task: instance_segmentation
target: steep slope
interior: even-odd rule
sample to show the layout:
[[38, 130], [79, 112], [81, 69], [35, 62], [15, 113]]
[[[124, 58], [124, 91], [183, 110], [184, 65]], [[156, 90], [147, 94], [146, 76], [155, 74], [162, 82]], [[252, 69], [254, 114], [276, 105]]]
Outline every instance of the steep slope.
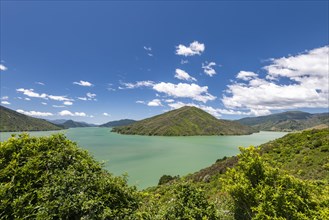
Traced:
[[100, 127], [113, 127], [122, 126], [129, 125], [135, 122], [136, 122], [136, 120], [128, 119], [121, 119], [123, 120], [111, 121], [106, 123], [99, 126]]
[[236, 121], [242, 124], [246, 125], [251, 126], [258, 130], [273, 131], [293, 131], [302, 130], [314, 127], [319, 126], [319, 125], [328, 127], [329, 123], [329, 113], [313, 114], [308, 113], [299, 111], [291, 111], [265, 116], [244, 118]]
[[[324, 129], [317, 129], [288, 134], [283, 137], [258, 146], [261, 150], [264, 159], [276, 166], [301, 179], [314, 180], [325, 180], [329, 182], [329, 128]], [[238, 158], [234, 156], [232, 157], [224, 158], [217, 160], [214, 164], [191, 175], [189, 178], [198, 182], [201, 181], [208, 181], [213, 178], [216, 179], [216, 176], [225, 172], [229, 168], [234, 167], [238, 162]]]
[[220, 120], [202, 110], [195, 107], [186, 106], [172, 111], [139, 121], [127, 126], [117, 127], [112, 129], [113, 132], [117, 132], [123, 134], [151, 135], [164, 136], [181, 136], [204, 135], [239, 135], [250, 134], [256, 131], [255, 130], [247, 126], [242, 125], [236, 122], [225, 120]]
[[51, 123], [43, 119], [34, 118], [17, 112], [2, 106], [0, 106], [0, 131], [2, 132], [6, 132], [6, 131], [10, 132], [23, 131], [38, 131], [55, 130], [59, 130], [64, 128], [61, 128], [61, 127]]

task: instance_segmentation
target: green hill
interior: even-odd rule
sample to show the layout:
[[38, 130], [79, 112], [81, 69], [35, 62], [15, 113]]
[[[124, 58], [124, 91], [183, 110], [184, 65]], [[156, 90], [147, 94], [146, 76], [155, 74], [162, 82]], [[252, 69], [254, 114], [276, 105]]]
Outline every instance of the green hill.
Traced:
[[84, 122], [79, 122], [71, 120], [68, 120], [61, 124], [61, 125], [65, 127], [63, 128], [69, 128], [84, 127], [91, 127], [93, 126], [89, 124]]
[[257, 131], [249, 127], [233, 121], [223, 120], [218, 119], [206, 112], [200, 109], [195, 107], [186, 106], [179, 109], [174, 110], [149, 118], [139, 121], [127, 126], [117, 127], [112, 129], [113, 132], [117, 132], [121, 134], [153, 135], [162, 136], [182, 136], [205, 135], [243, 135], [250, 134]]
[[318, 126], [325, 127], [329, 127], [329, 113], [313, 114], [308, 113], [299, 111], [290, 111], [286, 112], [265, 116], [244, 118], [236, 121], [242, 124], [250, 126], [258, 130], [271, 131], [295, 131], [302, 130]]
[[136, 122], [136, 120], [128, 119], [121, 119], [123, 120], [111, 121], [106, 123], [99, 126], [100, 127], [111, 127], [124, 126], [129, 125]]
[[[323, 129], [316, 129], [300, 132], [287, 134], [283, 137], [259, 146], [264, 159], [272, 164], [301, 179], [316, 180], [325, 180], [329, 182], [329, 128]], [[214, 164], [191, 175], [190, 178], [196, 181], [207, 181], [213, 178], [217, 178], [217, 175], [225, 173], [227, 169], [235, 166], [238, 162], [238, 157], [234, 156], [232, 157], [218, 159]]]
[[58, 126], [47, 121], [43, 119], [34, 118], [17, 112], [2, 106], [0, 106], [0, 131], [3, 132], [8, 132], [29, 131], [41, 131], [54, 130], [58, 130], [63, 129], [62, 127]]

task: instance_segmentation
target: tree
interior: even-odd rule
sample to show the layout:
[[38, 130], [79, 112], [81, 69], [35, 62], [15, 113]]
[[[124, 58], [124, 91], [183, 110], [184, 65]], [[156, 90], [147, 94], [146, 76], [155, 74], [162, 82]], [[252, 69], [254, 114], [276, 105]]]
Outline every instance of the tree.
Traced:
[[251, 147], [246, 149], [240, 148], [239, 162], [235, 168], [229, 170], [226, 175], [222, 180], [224, 190], [229, 192], [233, 199], [234, 203], [234, 217], [237, 219], [294, 219], [298, 220], [303, 219], [312, 219], [318, 217], [319, 204], [314, 195], [316, 188], [311, 182], [303, 181], [294, 177], [281, 172], [277, 169], [270, 167], [261, 157], [258, 149]]
[[90, 156], [87, 151], [79, 149], [75, 143], [66, 139], [64, 135], [59, 134], [48, 137], [30, 137], [26, 134], [22, 134], [17, 137], [12, 137], [7, 141], [1, 142], [0, 149], [0, 219], [19, 219], [23, 218], [42, 219], [52, 219], [56, 218], [65, 219], [79, 219], [83, 218], [90, 219], [121, 219], [131, 215], [138, 207], [138, 195], [135, 188], [127, 186], [126, 179], [121, 177], [115, 177], [103, 169], [101, 165]]

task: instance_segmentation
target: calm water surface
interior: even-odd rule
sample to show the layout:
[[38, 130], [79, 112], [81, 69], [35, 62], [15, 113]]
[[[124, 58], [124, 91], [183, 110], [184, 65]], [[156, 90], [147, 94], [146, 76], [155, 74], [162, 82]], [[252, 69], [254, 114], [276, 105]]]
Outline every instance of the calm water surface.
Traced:
[[[105, 168], [116, 175], [121, 175], [128, 172], [129, 180], [129, 184], [134, 185], [141, 189], [158, 184], [159, 179], [163, 174], [176, 175], [185, 175], [199, 170], [214, 163], [216, 160], [225, 156], [231, 156], [239, 153], [238, 147], [243, 146], [258, 145], [283, 136], [285, 132], [261, 132], [250, 135], [238, 136], [205, 136], [183, 137], [157, 137], [130, 135], [122, 135], [110, 132], [111, 128], [74, 128], [62, 131], [71, 140], [77, 142], [80, 147], [88, 150], [94, 156], [96, 160], [105, 162]], [[46, 132], [28, 132], [34, 136], [43, 136], [59, 132], [57, 131]], [[2, 132], [0, 136], [1, 141], [8, 139], [12, 133]]]

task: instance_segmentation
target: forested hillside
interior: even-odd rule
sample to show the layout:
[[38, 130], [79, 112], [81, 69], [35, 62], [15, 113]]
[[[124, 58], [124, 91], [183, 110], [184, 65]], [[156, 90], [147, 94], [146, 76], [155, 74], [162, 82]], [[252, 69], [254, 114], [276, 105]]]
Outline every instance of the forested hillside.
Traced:
[[181, 108], [174, 110], [149, 118], [139, 121], [127, 126], [116, 127], [112, 129], [113, 132], [117, 132], [121, 134], [153, 135], [162, 136], [182, 136], [205, 135], [241, 135], [255, 133], [257, 130], [234, 121], [222, 120], [216, 118], [210, 114], [198, 108], [189, 106], [185, 106]]
[[31, 131], [40, 131], [55, 130], [59, 130], [64, 128], [59, 126], [58, 126], [47, 121], [43, 119], [34, 118], [17, 112], [2, 106], [0, 106], [0, 131], [2, 132]]

